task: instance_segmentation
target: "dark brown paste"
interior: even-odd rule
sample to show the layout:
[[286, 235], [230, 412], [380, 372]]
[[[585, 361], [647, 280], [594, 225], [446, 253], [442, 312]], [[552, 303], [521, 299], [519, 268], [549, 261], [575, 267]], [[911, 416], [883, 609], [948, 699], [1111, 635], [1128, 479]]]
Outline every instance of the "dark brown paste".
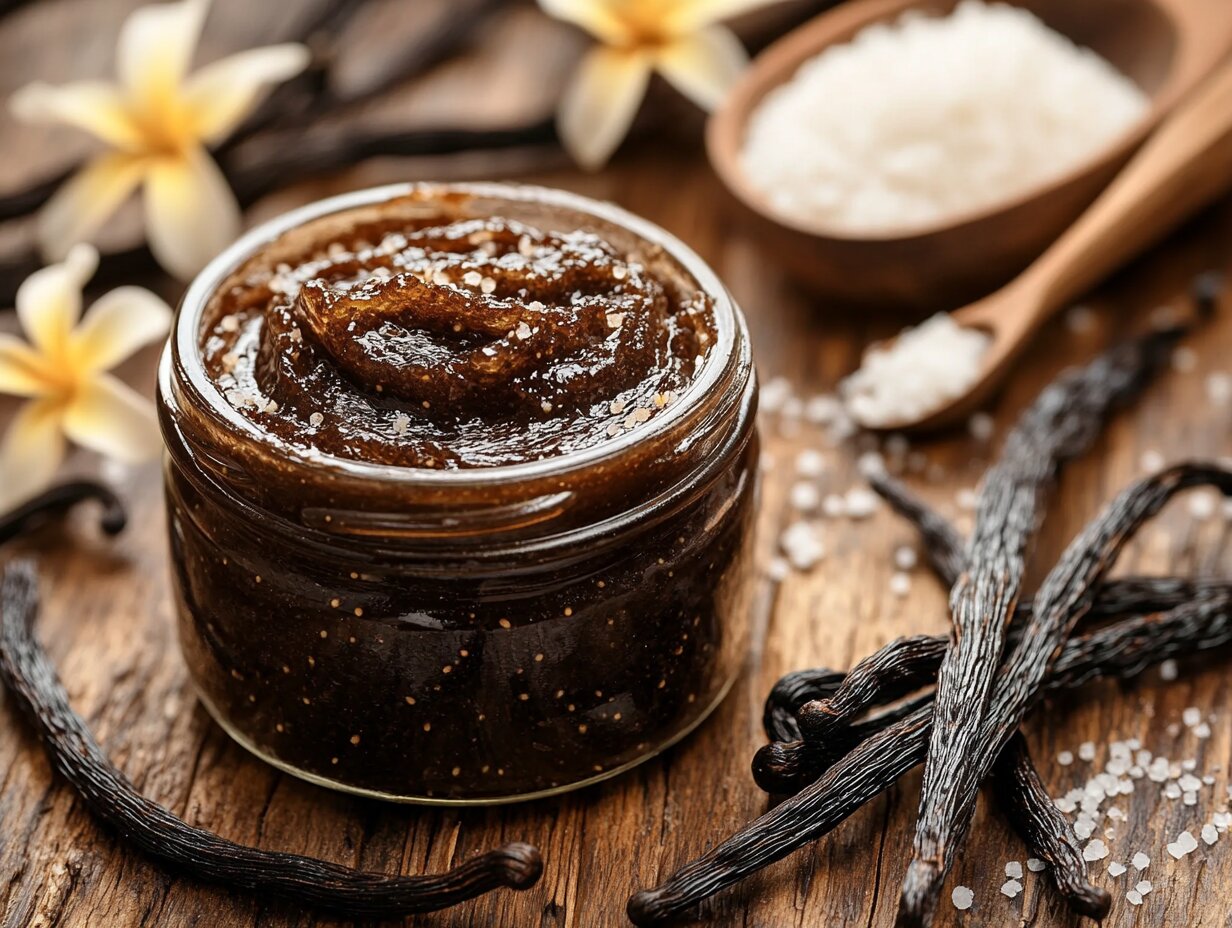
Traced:
[[588, 448], [637, 427], [677, 400], [692, 379], [712, 337], [710, 301], [703, 293], [660, 275], [590, 231], [545, 232], [520, 220], [453, 215], [445, 214], [358, 227], [337, 239], [315, 242], [296, 262], [247, 268], [216, 300], [202, 340], [205, 367], [232, 405], [264, 430], [293, 446], [373, 463], [446, 468], [514, 464]]
[[183, 654], [205, 705], [240, 742], [275, 764], [331, 785], [412, 800], [475, 802], [537, 796], [615, 774], [681, 738], [717, 704], [743, 662], [750, 624], [747, 596], [756, 480], [755, 380], [744, 328], [726, 292], [701, 261], [664, 233], [610, 207], [551, 191], [483, 185], [481, 190], [421, 186], [389, 199], [377, 192], [349, 195], [349, 204], [255, 242], [245, 256], [188, 295], [160, 383], [171, 548]]

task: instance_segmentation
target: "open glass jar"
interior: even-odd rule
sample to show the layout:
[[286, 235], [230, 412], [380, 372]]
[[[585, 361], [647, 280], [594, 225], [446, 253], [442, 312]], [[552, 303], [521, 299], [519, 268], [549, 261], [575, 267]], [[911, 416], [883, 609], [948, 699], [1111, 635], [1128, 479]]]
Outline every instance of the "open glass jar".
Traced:
[[[612, 206], [556, 191], [509, 185], [401, 186], [352, 193], [296, 211], [249, 233], [204, 270], [186, 293], [159, 376], [160, 416], [168, 449], [165, 476], [182, 653], [205, 706], [237, 741], [270, 763], [323, 785], [391, 799], [435, 803], [499, 802], [541, 796], [611, 776], [663, 750], [693, 729], [726, 694], [747, 653], [749, 552], [756, 482], [755, 381], [743, 319], [717, 277], [690, 249], [660, 229]], [[339, 229], [406, 206], [420, 213], [446, 201], [452, 213], [505, 217], [553, 229], [598, 231], [623, 254], [678, 276], [709, 298], [711, 339], [690, 383], [668, 407], [599, 443], [513, 464], [443, 468], [376, 463], [289, 442], [238, 411], [205, 363], [218, 295], [243, 289], [237, 274], [258, 255], [272, 258], [299, 229], [335, 220]]]

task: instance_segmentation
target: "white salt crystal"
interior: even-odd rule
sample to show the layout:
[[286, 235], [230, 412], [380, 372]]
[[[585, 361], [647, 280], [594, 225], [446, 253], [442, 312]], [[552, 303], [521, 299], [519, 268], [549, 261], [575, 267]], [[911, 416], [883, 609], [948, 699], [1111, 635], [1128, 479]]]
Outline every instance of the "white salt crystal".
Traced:
[[1146, 110], [1147, 100], [1141, 90], [1091, 51], [1079, 48], [1022, 8], [967, 1], [946, 17], [905, 16], [894, 23], [867, 27], [846, 43], [829, 48], [799, 67], [792, 79], [766, 96], [751, 115], [740, 160], [747, 178], [782, 213], [810, 225], [850, 232], [925, 226], [955, 214], [992, 205], [1061, 175], [1120, 134]]
[[819, 451], [812, 449], [807, 449], [800, 452], [795, 459], [795, 468], [798, 475], [805, 477], [819, 477], [824, 473], [827, 467], [826, 457]]
[[879, 505], [879, 498], [873, 491], [857, 487], [849, 490], [845, 497], [845, 506], [848, 517], [855, 519], [866, 519], [875, 513]]
[[951, 897], [954, 907], [959, 910], [965, 910], [970, 909], [973, 903], [974, 897], [973, 891], [969, 888], [964, 886], [956, 886], [952, 892]]
[[1023, 870], [1021, 862], [1017, 861], [1010, 861], [1005, 866], [1005, 874], [1008, 878], [1017, 879], [1021, 879], [1023, 875]]
[[1202, 840], [1208, 845], [1214, 845], [1218, 839], [1218, 830], [1213, 824], [1208, 823], [1203, 826], [1201, 833]]
[[1010, 898], [1014, 898], [1022, 892], [1024, 886], [1016, 879], [1009, 879], [1000, 887], [1000, 892], [1004, 895]]
[[1078, 756], [1081, 760], [1089, 762], [1094, 760], [1096, 753], [1094, 742], [1088, 741], [1081, 744], [1078, 751]]
[[1197, 849], [1199, 843], [1190, 832], [1187, 830], [1179, 834], [1177, 838], [1177, 844], [1184, 849], [1187, 854]]
[[904, 330], [889, 347], [874, 347], [867, 352], [859, 369], [842, 382], [840, 389], [850, 415], [862, 425], [876, 427], [902, 420], [910, 421], [922, 417], [963, 393], [979, 374], [981, 361], [991, 339], [986, 333], [959, 325], [949, 314], [940, 313], [916, 327]]
[[1090, 841], [1083, 849], [1083, 859], [1089, 862], [1100, 860], [1105, 858], [1109, 855], [1109, 851], [1103, 840], [1096, 838]]
[[1040, 872], [1046, 869], [1046, 863], [1042, 860], [1035, 858], [1029, 858], [1026, 863], [1027, 869], [1031, 872]]
[[1225, 406], [1232, 402], [1232, 374], [1222, 371], [1217, 371], [1207, 375], [1205, 382], [1208, 399], [1214, 406]]
[[1198, 521], [1205, 521], [1211, 519], [1217, 511], [1219, 504], [1219, 496], [1213, 492], [1202, 490], [1191, 493], [1188, 498], [1187, 505], [1190, 515]]
[[1130, 890], [1126, 893], [1126, 897], [1129, 902], [1135, 906], [1140, 906], [1143, 901], [1141, 894], [1135, 890]]
[[1114, 861], [1109, 864], [1107, 869], [1110, 876], [1117, 877], [1125, 873], [1127, 869], [1123, 864]]
[[846, 501], [843, 496], [836, 494], [828, 494], [824, 499], [822, 503], [822, 511], [825, 516], [832, 518], [837, 518], [846, 514], [847, 510]]
[[805, 481], [798, 481], [790, 488], [789, 499], [790, 504], [794, 509], [804, 512], [811, 512], [819, 507], [821, 499], [821, 493], [815, 484]]
[[1159, 672], [1161, 680], [1168, 682], [1175, 681], [1178, 676], [1179, 670], [1177, 662], [1173, 659], [1168, 659], [1161, 663], [1159, 667]]
[[781, 377], [774, 377], [766, 382], [761, 388], [759, 398], [759, 410], [769, 413], [778, 411], [792, 394], [792, 388], [789, 381]]
[[1151, 861], [1149, 856], [1141, 852], [1137, 852], [1132, 859], [1131, 863], [1136, 869], [1140, 871], [1145, 869], [1149, 866]]
[[989, 442], [993, 436], [995, 431], [995, 423], [993, 417], [987, 413], [977, 412], [968, 419], [968, 430], [972, 437], [981, 442]]
[[1078, 820], [1073, 826], [1075, 834], [1081, 841], [1091, 837], [1094, 830], [1094, 825], [1089, 821]]
[[884, 457], [878, 451], [866, 451], [857, 460], [857, 471], [867, 479], [885, 474], [887, 470]]
[[918, 562], [918, 555], [916, 549], [908, 545], [903, 545], [896, 549], [894, 555], [894, 562], [896, 567], [902, 571], [909, 571], [916, 567]]
[[1186, 726], [1191, 728], [1199, 724], [1202, 720], [1202, 714], [1200, 709], [1191, 706], [1185, 709], [1182, 714], [1182, 721]]
[[1172, 358], [1172, 365], [1175, 370], [1182, 373], [1188, 373], [1193, 371], [1198, 366], [1198, 358], [1196, 353], [1193, 349], [1186, 346], [1180, 346], [1173, 351]]
[[780, 544], [786, 557], [797, 570], [809, 570], [824, 557], [825, 547], [815, 526], [807, 522], [795, 522], [785, 530], [780, 539]]
[[1165, 465], [1165, 460], [1163, 455], [1158, 451], [1153, 449], [1149, 449], [1142, 453], [1140, 460], [1140, 469], [1145, 472], [1150, 473], [1154, 473], [1162, 470]]
[[1212, 732], [1209, 724], [1205, 722], [1201, 722], [1193, 728], [1193, 734], [1198, 738], [1204, 740], [1210, 738]]
[[892, 594], [900, 598], [906, 597], [910, 593], [912, 581], [910, 575], [902, 571], [898, 571], [893, 574], [890, 580], [889, 587]]
[[1069, 750], [1058, 752], [1057, 759], [1057, 763], [1061, 766], [1071, 766], [1074, 760], [1074, 755]]
[[835, 396], [828, 394], [821, 394], [809, 398], [806, 402], [804, 408], [804, 418], [812, 423], [822, 425], [831, 423], [842, 416], [843, 408], [840, 400]]
[[1153, 890], [1153, 884], [1147, 880], [1143, 880], [1136, 884], [1135, 889], [1140, 895], [1145, 897], [1147, 895]]

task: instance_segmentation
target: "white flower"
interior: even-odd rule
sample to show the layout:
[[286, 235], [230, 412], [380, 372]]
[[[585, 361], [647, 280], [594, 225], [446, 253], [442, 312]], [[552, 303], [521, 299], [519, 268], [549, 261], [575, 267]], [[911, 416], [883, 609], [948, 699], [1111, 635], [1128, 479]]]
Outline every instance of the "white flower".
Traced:
[[51, 483], [65, 453], [66, 437], [79, 445], [124, 462], [134, 463], [156, 454], [161, 446], [152, 405], [107, 372], [142, 347], [165, 337], [170, 325], [171, 309], [155, 295], [138, 287], [121, 287], [102, 296], [82, 319], [82, 289], [97, 268], [98, 254], [92, 246], [80, 244], [70, 250], [64, 262], [37, 271], [24, 281], [16, 295], [16, 312], [29, 341], [0, 333], [0, 393], [30, 398], [13, 419], [0, 447], [0, 511], [6, 511]]
[[135, 9], [122, 26], [117, 47], [118, 82], [84, 81], [54, 87], [37, 81], [18, 90], [9, 101], [14, 114], [29, 122], [69, 125], [92, 133], [110, 149], [94, 158], [53, 196], [39, 215], [38, 240], [47, 260], [61, 260], [74, 244], [88, 240], [140, 185], [143, 189], [148, 243], [162, 267], [186, 280], [231, 241], [240, 231], [240, 209], [220, 170], [206, 148], [225, 139], [251, 111], [269, 86], [302, 72], [310, 58], [306, 46], [286, 44], [245, 51], [214, 62], [188, 75], [209, 0], [184, 0]]
[[603, 43], [586, 54], [571, 85], [566, 89], [557, 116], [558, 131], [566, 148], [579, 164], [592, 169], [602, 167], [627, 133], [644, 96], [651, 72], [656, 71], [706, 111], [717, 106], [747, 62], [747, 54], [731, 30], [715, 24], [720, 20], [777, 0], [538, 0], [542, 10], [553, 16], [580, 26]]

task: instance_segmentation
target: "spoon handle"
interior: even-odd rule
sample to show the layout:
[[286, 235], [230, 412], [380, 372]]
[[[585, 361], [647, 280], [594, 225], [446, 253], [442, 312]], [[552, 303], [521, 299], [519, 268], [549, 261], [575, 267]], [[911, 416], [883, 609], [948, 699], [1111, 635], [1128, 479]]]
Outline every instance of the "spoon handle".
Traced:
[[1160, 126], [1091, 207], [1051, 246], [1023, 276], [1022, 284], [1035, 290], [1037, 323], [1106, 277], [1124, 263], [1159, 240], [1204, 205], [1232, 187], [1232, 59], [1219, 66]]

